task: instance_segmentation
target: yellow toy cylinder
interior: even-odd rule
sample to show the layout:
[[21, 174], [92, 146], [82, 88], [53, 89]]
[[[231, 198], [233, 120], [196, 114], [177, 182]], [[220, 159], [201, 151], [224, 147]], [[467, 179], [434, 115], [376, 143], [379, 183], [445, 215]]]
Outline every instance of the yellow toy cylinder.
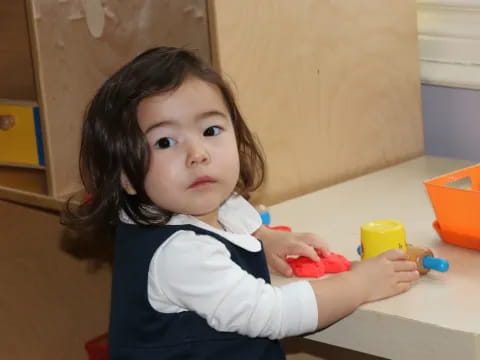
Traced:
[[378, 220], [366, 223], [361, 226], [361, 232], [362, 260], [364, 260], [378, 255], [390, 249], [400, 249], [407, 251], [406, 239], [404, 226], [401, 222], [393, 220]]

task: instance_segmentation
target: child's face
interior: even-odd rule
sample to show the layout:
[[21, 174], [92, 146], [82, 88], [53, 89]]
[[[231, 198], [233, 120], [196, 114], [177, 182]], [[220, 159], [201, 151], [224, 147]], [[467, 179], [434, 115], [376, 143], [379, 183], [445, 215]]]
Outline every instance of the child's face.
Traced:
[[233, 191], [237, 183], [239, 175], [239, 160], [235, 135], [233, 125], [226, 105], [219, 89], [214, 85], [194, 77], [188, 77], [179, 88], [172, 92], [153, 96], [142, 100], [138, 107], [137, 114], [139, 125], [146, 137], [151, 153], [149, 168], [145, 181], [145, 189], [151, 200], [159, 207], [172, 212], [204, 217], [215, 214], [220, 205]]

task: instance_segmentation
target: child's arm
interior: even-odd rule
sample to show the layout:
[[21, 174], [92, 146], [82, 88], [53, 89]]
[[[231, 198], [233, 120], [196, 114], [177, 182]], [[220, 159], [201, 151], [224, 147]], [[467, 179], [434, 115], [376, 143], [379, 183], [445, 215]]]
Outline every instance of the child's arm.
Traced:
[[316, 261], [320, 260], [314, 248], [320, 249], [325, 255], [328, 255], [328, 249], [323, 241], [317, 235], [306, 233], [291, 233], [272, 230], [262, 225], [261, 217], [256, 209], [246, 200], [241, 196], [233, 195], [219, 208], [219, 219], [231, 232], [238, 233], [246, 233], [251, 234], [257, 238], [261, 239], [265, 249], [265, 253], [270, 271], [276, 272], [284, 276], [289, 277], [293, 275], [292, 269], [287, 263], [285, 259], [286, 255], [293, 255], [306, 256]]
[[419, 277], [415, 262], [407, 261], [407, 256], [403, 251], [395, 249], [387, 251], [379, 256], [365, 260], [354, 265], [351, 271], [338, 274], [325, 279], [310, 281], [317, 301], [318, 313], [318, 327], [323, 328], [349, 314], [362, 304], [389, 297], [405, 292]]
[[318, 235], [310, 233], [301, 233], [272, 230], [262, 225], [252, 234], [256, 237], [261, 240], [264, 246], [267, 260], [270, 270], [277, 272], [282, 275], [288, 277], [292, 276], [293, 272], [290, 266], [285, 260], [287, 255], [295, 255], [308, 257], [315, 261], [319, 261], [320, 259], [316, 251], [317, 250], [325, 256], [329, 256], [329, 250], [327, 245]]
[[[316, 330], [318, 321], [316, 300], [312, 287], [306, 280], [298, 281], [278, 287], [273, 286], [245, 271], [231, 259], [231, 254], [223, 243], [209, 236], [196, 234], [191, 231], [178, 231], [162, 244], [153, 256], [150, 266], [148, 278], [148, 290], [149, 302], [155, 310], [164, 313], [175, 313], [190, 309], [205, 319], [210, 326], [219, 331], [235, 332], [252, 337], [266, 337], [277, 339], [309, 332]], [[260, 243], [253, 241], [258, 248], [251, 247], [249, 251], [252, 255], [261, 251]], [[261, 266], [263, 256], [259, 255], [258, 258]]]
[[[411, 285], [419, 276], [414, 262], [407, 261], [407, 256], [403, 251], [391, 250], [375, 258], [352, 264], [352, 270], [326, 279], [309, 281], [314, 291], [318, 309], [318, 327], [322, 328], [353, 312], [361, 304], [396, 295], [408, 290]], [[285, 259], [286, 255], [298, 255], [310, 257], [314, 261], [320, 260], [315, 250], [319, 250], [327, 257], [329, 253], [328, 248], [322, 240], [314, 234], [308, 233], [294, 233], [271, 230], [262, 225], [253, 235], [261, 239], [264, 244], [267, 260], [270, 267], [285, 276], [292, 276], [292, 269]]]
[[380, 256], [363, 261], [353, 267], [351, 271], [334, 275], [325, 279], [309, 281], [301, 280], [278, 287], [272, 286], [246, 272], [231, 260], [230, 254], [224, 245], [217, 240], [208, 236], [198, 235], [188, 231], [180, 231], [167, 240], [156, 253], [150, 265], [148, 290], [150, 303], [159, 312], [177, 312], [185, 310], [194, 311], [207, 320], [208, 324], [219, 331], [232, 331], [252, 337], [268, 337], [274, 339], [297, 335], [322, 328], [338, 320], [352, 312], [363, 303], [395, 295], [408, 289], [419, 276], [415, 269], [415, 263], [406, 261], [402, 251], [392, 250]]

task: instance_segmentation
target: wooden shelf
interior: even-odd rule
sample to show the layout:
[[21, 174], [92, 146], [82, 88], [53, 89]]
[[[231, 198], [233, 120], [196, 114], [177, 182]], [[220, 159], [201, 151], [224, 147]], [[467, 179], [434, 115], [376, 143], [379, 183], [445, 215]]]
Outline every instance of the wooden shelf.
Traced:
[[[55, 0], [42, 1], [30, 0], [1, 2], [0, 13], [7, 15], [5, 21], [0, 23], [0, 34], [5, 34], [0, 45], [0, 73], [2, 80], [0, 87], [0, 98], [34, 101], [38, 104], [45, 169], [42, 173], [29, 170], [0, 172], [0, 199], [58, 210], [72, 194], [77, 194], [82, 187], [78, 171], [78, 155], [83, 112], [94, 92], [110, 74], [142, 51], [160, 44], [182, 46], [196, 49], [208, 61], [210, 56], [206, 3], [195, 0], [176, 2], [166, 8], [162, 1], [146, 3], [140, 0], [133, 0], [128, 4], [109, 4], [109, 16], [104, 8], [98, 8], [95, 15], [88, 11], [78, 19], [72, 17], [72, 12], [85, 13], [81, 3], [67, 6]], [[106, 24], [99, 32], [91, 27], [92, 15], [94, 19], [103, 18]], [[115, 30], [119, 23], [124, 30], [121, 35]], [[132, 6], [143, 11], [131, 13]], [[156, 36], [142, 36], [148, 34]]]
[[36, 100], [37, 98], [32, 56], [26, 12], [26, 4], [25, 0], [19, 1], [2, 1], [0, 4], [0, 12], [2, 15], [2, 21], [0, 21], [0, 34], [2, 34], [2, 40], [0, 43], [0, 71], [2, 75], [2, 79], [0, 83], [0, 98], [5, 98], [23, 100]]
[[[104, 7], [96, 8], [96, 12], [86, 11], [81, 3], [66, 6], [60, 1], [21, 0], [0, 2], [0, 12], [3, 16], [0, 25], [2, 40], [0, 44], [0, 101], [8, 105], [34, 102], [38, 107], [43, 150], [40, 165], [45, 165], [43, 170], [21, 169], [17, 166], [26, 162], [10, 158], [0, 160], [0, 199], [56, 210], [61, 209], [66, 200], [73, 194], [79, 194], [79, 200], [83, 199], [78, 171], [81, 125], [85, 108], [95, 91], [109, 75], [141, 52], [160, 44], [182, 46], [198, 50], [203, 58], [210, 61], [210, 49], [206, 2], [197, 0], [173, 1], [166, 7], [164, 1], [145, 2], [141, 0], [132, 0], [127, 3], [109, 3], [108, 13]], [[18, 136], [10, 145], [22, 149], [25, 140]], [[104, 27], [92, 29], [92, 21], [98, 23], [98, 19], [104, 19]], [[3, 165], [7, 162], [17, 164], [16, 168]], [[8, 150], [18, 155], [17, 149], [9, 146]], [[119, 25], [123, 29], [121, 33], [115, 30]], [[143, 10], [132, 12], [133, 8]], [[84, 14], [77, 18], [77, 13]]]
[[56, 198], [48, 194], [47, 187], [47, 177], [45, 169], [33, 168], [26, 168], [0, 165], [0, 200], [6, 200], [26, 205], [44, 208], [49, 210], [60, 211], [68, 200], [74, 195], [74, 199], [73, 204], [79, 204], [85, 194], [83, 190], [62, 196]]
[[30, 168], [7, 166], [0, 166], [0, 186], [2, 187], [18, 189], [18, 190], [39, 195], [48, 195], [47, 186], [46, 174], [44, 169]]
[[12, 201], [36, 206], [45, 207], [49, 209], [56, 210], [60, 208], [60, 204], [51, 197], [48, 196], [46, 173], [44, 169], [27, 168], [6, 166], [0, 166], [0, 199]]

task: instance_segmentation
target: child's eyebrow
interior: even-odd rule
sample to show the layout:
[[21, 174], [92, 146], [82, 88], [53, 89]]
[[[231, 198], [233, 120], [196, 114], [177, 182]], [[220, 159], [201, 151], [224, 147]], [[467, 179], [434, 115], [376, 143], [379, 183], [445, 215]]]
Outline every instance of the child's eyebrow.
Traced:
[[195, 118], [196, 121], [201, 120], [210, 117], [216, 116], [220, 116], [226, 119], [227, 119], [227, 115], [223, 112], [218, 110], [209, 110], [196, 115]]
[[146, 129], [144, 133], [145, 135], [147, 134], [154, 129], [160, 127], [162, 127], [174, 124], [174, 121], [166, 120], [164, 121], [156, 122], [152, 124]]
[[[228, 119], [227, 115], [223, 112], [218, 110], [210, 110], [208, 111], [202, 112], [196, 115], [194, 118], [195, 121], [200, 121], [200, 120], [215, 116], [219, 116], [225, 118], [223, 119]], [[145, 130], [144, 134], [147, 134], [154, 129], [160, 127], [162, 127], [170, 125], [175, 125], [176, 122], [172, 120], [161, 120], [163, 121], [155, 122], [152, 124]]]

